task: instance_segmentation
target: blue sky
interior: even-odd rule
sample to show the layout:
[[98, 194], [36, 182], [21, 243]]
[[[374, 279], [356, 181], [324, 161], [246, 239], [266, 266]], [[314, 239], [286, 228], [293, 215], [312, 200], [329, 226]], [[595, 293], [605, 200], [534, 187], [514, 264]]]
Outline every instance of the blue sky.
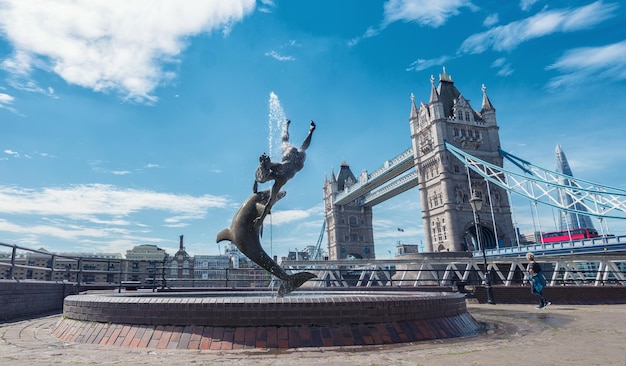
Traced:
[[[322, 227], [322, 189], [325, 177], [345, 159], [357, 176], [363, 168], [372, 171], [411, 146], [408, 119], [412, 92], [417, 101], [428, 101], [431, 75], [438, 76], [444, 66], [474, 109], [480, 109], [482, 83], [496, 109], [503, 149], [543, 167], [554, 168], [554, 146], [561, 143], [576, 177], [625, 188], [626, 145], [621, 131], [626, 117], [626, 48], [625, 6], [618, 1], [472, 1], [462, 0], [316, 1], [242, 0], [186, 1], [40, 1], [0, 0], [0, 242], [56, 251], [98, 251], [123, 253], [137, 244], [155, 244], [174, 253], [181, 233], [191, 254], [218, 254], [215, 234], [228, 225], [240, 204], [250, 193], [259, 154], [269, 151], [270, 96], [273, 92], [291, 124], [292, 142], [299, 144], [307, 132], [310, 119], [318, 123], [304, 169], [284, 187], [288, 195], [275, 206], [263, 240], [267, 251], [280, 256], [316, 243]], [[377, 257], [390, 257], [398, 241], [417, 244], [424, 238], [418, 193], [416, 188], [373, 208]], [[528, 203], [520, 202], [514, 213], [522, 231], [533, 231]]]

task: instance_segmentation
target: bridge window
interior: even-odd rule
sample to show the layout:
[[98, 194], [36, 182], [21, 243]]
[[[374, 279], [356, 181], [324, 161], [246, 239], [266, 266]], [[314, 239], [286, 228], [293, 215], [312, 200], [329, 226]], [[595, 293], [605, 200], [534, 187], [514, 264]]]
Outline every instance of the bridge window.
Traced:
[[465, 112], [465, 119], [466, 121], [470, 121], [470, 114], [469, 112]]
[[480, 131], [476, 130], [475, 133], [475, 137], [476, 139], [480, 139]]
[[458, 164], [454, 164], [454, 171], [455, 173], [459, 173], [460, 171]]
[[462, 113], [463, 112], [459, 111], [457, 116], [458, 120], [463, 120]]
[[461, 137], [465, 137], [466, 135], [466, 130], [462, 129], [460, 130], [461, 134]]
[[454, 128], [453, 131], [453, 136], [457, 137], [458, 135], [459, 137], [459, 132], [458, 128]]
[[357, 220], [355, 216], [350, 216], [349, 218], [349, 222], [350, 226], [357, 226]]
[[368, 247], [367, 246], [364, 250], [365, 255], [366, 254], [369, 254], [370, 251]]

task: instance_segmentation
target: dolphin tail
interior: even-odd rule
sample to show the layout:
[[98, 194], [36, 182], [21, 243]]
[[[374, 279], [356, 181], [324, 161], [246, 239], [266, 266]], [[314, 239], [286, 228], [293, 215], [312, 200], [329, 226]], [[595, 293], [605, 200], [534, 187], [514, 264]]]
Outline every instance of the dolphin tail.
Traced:
[[232, 242], [232, 234], [230, 228], [226, 228], [219, 232], [216, 238], [216, 242], [218, 243], [225, 240], [228, 240]]
[[309, 280], [318, 277], [314, 274], [309, 272], [301, 272], [296, 274], [288, 276], [286, 280], [283, 281], [278, 290], [277, 295], [278, 297], [282, 297], [298, 288], [303, 284]]

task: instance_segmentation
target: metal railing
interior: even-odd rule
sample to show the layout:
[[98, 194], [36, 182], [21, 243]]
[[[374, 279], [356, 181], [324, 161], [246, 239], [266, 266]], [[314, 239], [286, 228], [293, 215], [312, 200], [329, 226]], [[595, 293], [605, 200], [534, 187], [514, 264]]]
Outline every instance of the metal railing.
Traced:
[[[35, 280], [65, 282], [76, 283], [79, 292], [86, 289], [117, 289], [120, 293], [122, 289], [132, 290], [140, 288], [149, 289], [180, 287], [234, 287], [267, 286], [270, 281], [270, 275], [256, 268], [244, 269], [222, 268], [213, 268], [209, 269], [215, 275], [206, 279], [194, 278], [192, 274], [184, 278], [167, 276], [172, 267], [167, 266], [165, 261], [132, 260], [119, 258], [100, 258], [70, 255], [53, 253], [0, 242], [0, 279]], [[2, 254], [2, 247], [9, 248], [11, 253]]]
[[[79, 289], [135, 289], [139, 287], [155, 291], [159, 288], [256, 287], [277, 287], [280, 281], [257, 269], [246, 270], [227, 268], [210, 268], [214, 275], [210, 278], [173, 278], [167, 276], [168, 268], [163, 261], [139, 261], [123, 259], [82, 257], [58, 254], [1, 243], [0, 247], [11, 248], [11, 254], [0, 258], [0, 278], [14, 278], [18, 271], [32, 271], [31, 279], [75, 282]], [[470, 285], [481, 286], [485, 280], [485, 269], [481, 259], [466, 256], [442, 257], [434, 253], [423, 253], [417, 259], [377, 260], [309, 261], [283, 261], [282, 265], [289, 274], [307, 270], [318, 276], [304, 285], [310, 287], [412, 287]], [[593, 286], [626, 286], [626, 252], [589, 255], [535, 256], [543, 269], [550, 286], [584, 285]], [[522, 257], [490, 257], [486, 267], [493, 285], [518, 286], [527, 284], [526, 271], [527, 261]], [[36, 264], [23, 261], [27, 257], [17, 250], [32, 254], [37, 260]], [[64, 263], [65, 267], [58, 269], [58, 263]]]

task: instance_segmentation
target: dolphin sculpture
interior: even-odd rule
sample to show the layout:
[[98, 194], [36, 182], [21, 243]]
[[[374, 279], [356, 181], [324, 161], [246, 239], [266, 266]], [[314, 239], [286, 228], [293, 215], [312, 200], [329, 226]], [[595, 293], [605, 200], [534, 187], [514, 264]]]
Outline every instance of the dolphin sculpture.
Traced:
[[[277, 297], [282, 297], [296, 289], [308, 280], [318, 277], [310, 272], [302, 272], [291, 275], [287, 274], [284, 269], [277, 264], [263, 249], [260, 242], [260, 236], [262, 236], [262, 226], [255, 225], [255, 219], [264, 212], [266, 204], [269, 200], [271, 194], [270, 190], [257, 191], [257, 182], [255, 182], [252, 195], [244, 202], [235, 215], [233, 219], [230, 227], [219, 232], [216, 239], [218, 243], [225, 240], [229, 240], [245, 255], [251, 260], [282, 281], [277, 293]], [[283, 191], [280, 191], [277, 196], [277, 200], [282, 198], [287, 194]]]

